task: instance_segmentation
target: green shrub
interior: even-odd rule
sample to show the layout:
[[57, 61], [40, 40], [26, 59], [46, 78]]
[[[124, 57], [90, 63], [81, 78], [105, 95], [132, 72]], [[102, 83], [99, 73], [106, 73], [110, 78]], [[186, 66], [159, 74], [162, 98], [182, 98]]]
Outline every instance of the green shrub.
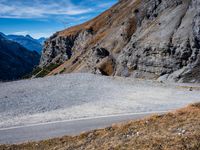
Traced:
[[63, 68], [59, 73], [61, 74], [65, 72], [66, 68]]
[[[56, 64], [53, 63], [49, 64], [49, 65], [42, 68], [38, 74], [34, 74], [36, 75], [36, 78], [43, 77], [47, 75], [61, 64]], [[38, 70], [39, 70], [39, 69], [38, 68]]]
[[43, 69], [41, 70], [43, 71], [41, 71], [35, 76], [36, 78], [43, 77], [49, 74], [51, 72], [49, 70]]
[[60, 67], [60, 64], [56, 64], [52, 63], [46, 67], [44, 67], [45, 69], [51, 71], [58, 67], [59, 65]]

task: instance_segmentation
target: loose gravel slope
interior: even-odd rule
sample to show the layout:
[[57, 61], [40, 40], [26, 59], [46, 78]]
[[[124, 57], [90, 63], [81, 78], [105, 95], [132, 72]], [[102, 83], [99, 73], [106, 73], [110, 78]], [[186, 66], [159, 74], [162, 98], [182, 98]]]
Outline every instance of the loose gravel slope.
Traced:
[[194, 85], [178, 84], [169, 84], [159, 83], [155, 81], [146, 81], [142, 80], [118, 78], [101, 76], [89, 74], [77, 74], [60, 75], [38, 79], [15, 81], [14, 82], [0, 83], [0, 128], [4, 128], [8, 127], [33, 124], [45, 122], [64, 120], [79, 118], [90, 117], [126, 113], [132, 113], [154, 111], [160, 111], [173, 109], [181, 107], [189, 103], [200, 101], [200, 93], [196, 84], [193, 91], [188, 90], [189, 87]]

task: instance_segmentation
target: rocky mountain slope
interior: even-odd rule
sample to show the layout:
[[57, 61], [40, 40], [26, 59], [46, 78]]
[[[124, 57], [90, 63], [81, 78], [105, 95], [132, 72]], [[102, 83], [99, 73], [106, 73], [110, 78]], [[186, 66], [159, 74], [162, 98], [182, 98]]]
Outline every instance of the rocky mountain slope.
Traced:
[[42, 68], [54, 64], [60, 64], [58, 68], [52, 70], [49, 74], [50, 75], [61, 73], [80, 72], [86, 72], [99, 73], [105, 75], [129, 76], [141, 78], [165, 80], [181, 82], [200, 82], [200, 9], [200, 0], [120, 0], [117, 4], [97, 17], [85, 23], [56, 33], [48, 39], [45, 44], [40, 62], [40, 67]]
[[30, 73], [35, 66], [38, 65], [40, 57], [40, 55], [36, 52], [34, 51], [32, 52], [28, 50], [19, 44], [15, 42], [11, 41], [0, 35], [0, 81], [14, 80], [22, 77], [28, 73]]

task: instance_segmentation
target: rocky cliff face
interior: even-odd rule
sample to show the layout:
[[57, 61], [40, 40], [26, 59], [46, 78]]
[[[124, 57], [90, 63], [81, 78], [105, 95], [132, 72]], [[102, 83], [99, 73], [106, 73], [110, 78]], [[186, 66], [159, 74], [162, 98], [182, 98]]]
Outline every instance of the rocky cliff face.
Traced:
[[51, 37], [45, 44], [40, 64], [40, 67], [47, 66], [52, 63], [61, 63], [61, 65], [50, 73], [50, 75], [62, 72], [68, 73], [71, 72], [86, 72], [99, 73], [105, 75], [109, 75], [128, 76], [141, 78], [165, 80], [184, 82], [200, 82], [200, 0], [121, 0], [114, 6], [99, 16], [90, 21], [80, 25], [58, 32]]

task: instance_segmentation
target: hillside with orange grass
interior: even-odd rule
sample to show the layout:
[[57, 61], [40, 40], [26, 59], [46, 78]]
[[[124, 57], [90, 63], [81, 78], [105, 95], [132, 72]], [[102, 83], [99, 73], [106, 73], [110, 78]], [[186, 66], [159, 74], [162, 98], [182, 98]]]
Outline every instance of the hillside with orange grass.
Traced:
[[53, 68], [43, 75], [51, 75], [63, 73], [80, 72], [87, 72], [111, 76], [120, 76], [140, 78], [151, 79], [158, 79], [164, 81], [187, 82], [200, 82], [199, 75], [196, 73], [200, 71], [199, 65], [200, 61], [200, 31], [200, 11], [196, 8], [200, 7], [199, 0], [168, 0], [164, 1], [160, 0], [121, 0], [112, 7], [95, 18], [80, 25], [75, 26], [56, 33], [47, 40], [44, 47], [39, 67], [44, 70], [50, 66], [55, 64], [59, 66], [58, 68]]
[[38, 142], [32, 142], [23, 144], [15, 145], [1, 145], [0, 149], [5, 150], [19, 150], [23, 149], [30, 150], [65, 150], [72, 150], [74, 149], [79, 150], [88, 149], [103, 150], [101, 149], [110, 150], [119, 150], [123, 149], [130, 150], [128, 149], [135, 150], [200, 150], [200, 104], [196, 103], [182, 109], [162, 115], [155, 115], [145, 118], [141, 120], [133, 121], [128, 122], [119, 124], [115, 124], [110, 127], [104, 129], [100, 129], [84, 133], [77, 136], [66, 136], [61, 138], [57, 138]]

